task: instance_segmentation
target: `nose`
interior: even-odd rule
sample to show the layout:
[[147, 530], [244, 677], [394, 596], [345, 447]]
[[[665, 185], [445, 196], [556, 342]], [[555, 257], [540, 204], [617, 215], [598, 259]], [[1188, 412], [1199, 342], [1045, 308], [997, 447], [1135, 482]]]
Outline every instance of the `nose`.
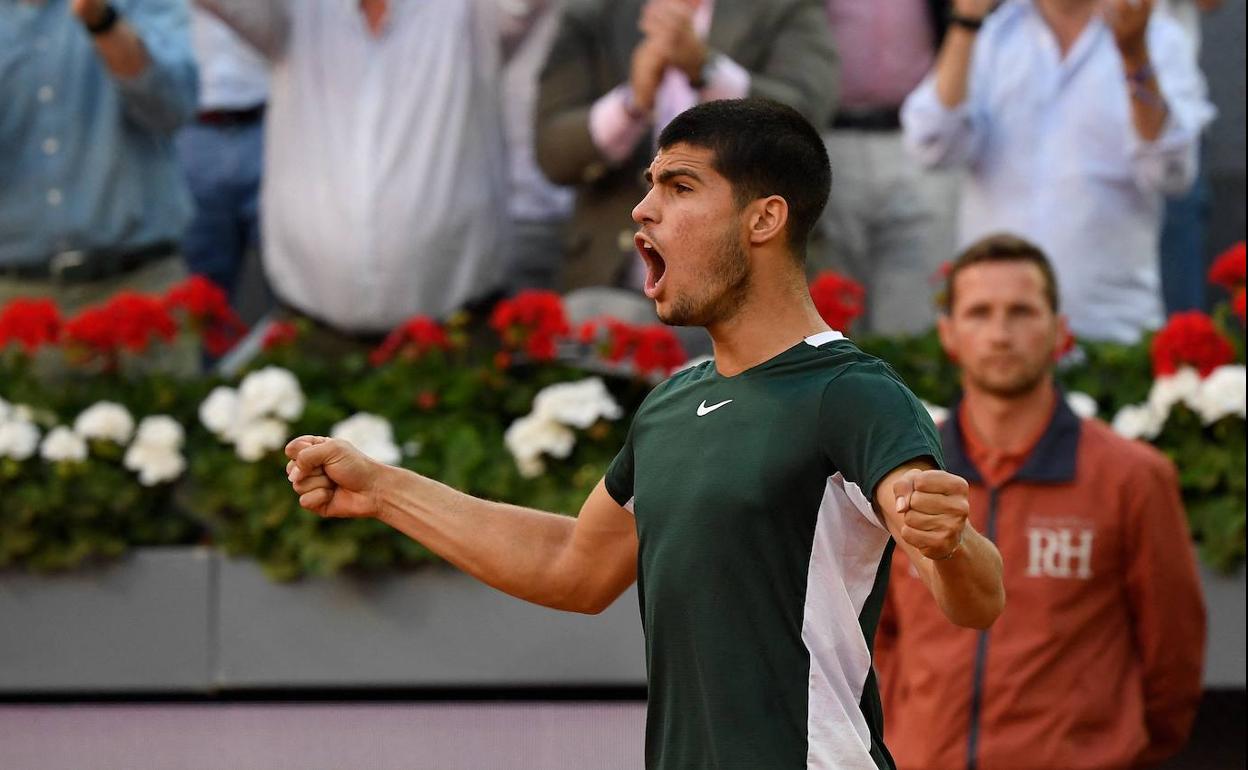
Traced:
[[642, 226], [659, 222], [655, 192], [657, 189], [652, 187], [638, 204], [634, 208], [631, 215], [634, 222]]

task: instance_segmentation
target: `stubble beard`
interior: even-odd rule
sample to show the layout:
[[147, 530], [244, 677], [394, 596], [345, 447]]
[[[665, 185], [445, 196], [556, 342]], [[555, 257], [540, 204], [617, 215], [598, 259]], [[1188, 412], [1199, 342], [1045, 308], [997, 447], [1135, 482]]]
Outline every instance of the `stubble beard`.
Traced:
[[715, 258], [701, 278], [699, 290], [696, 296], [686, 294], [675, 297], [671, 307], [666, 313], [659, 311], [659, 318], [665, 324], [675, 326], [699, 326], [706, 327], [733, 317], [744, 304], [751, 282], [748, 255], [734, 227], [730, 226], [714, 247]]

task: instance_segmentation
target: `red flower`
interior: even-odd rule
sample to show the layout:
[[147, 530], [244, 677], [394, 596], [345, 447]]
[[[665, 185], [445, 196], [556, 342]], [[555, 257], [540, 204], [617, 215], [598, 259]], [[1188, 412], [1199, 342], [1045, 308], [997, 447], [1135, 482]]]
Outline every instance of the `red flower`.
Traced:
[[391, 332], [382, 343], [370, 356], [370, 360], [374, 366], [379, 366], [390, 361], [397, 355], [408, 361], [416, 360], [432, 350], [448, 350], [451, 346], [449, 339], [443, 327], [428, 316], [416, 316], [409, 319]]
[[1242, 324], [1246, 322], [1246, 306], [1245, 287], [1241, 286], [1236, 292], [1232, 300], [1231, 306], [1232, 310], [1240, 319]]
[[262, 349], [268, 351], [278, 347], [292, 345], [298, 340], [299, 332], [296, 324], [288, 321], [272, 323], [267, 330], [262, 341]]
[[1241, 241], [1226, 250], [1218, 256], [1208, 273], [1208, 281], [1232, 291], [1245, 285], [1246, 277], [1246, 255], [1245, 242]]
[[437, 405], [439, 400], [437, 393], [431, 390], [424, 390], [419, 393], [416, 398], [416, 404], [421, 410], [428, 411], [434, 409]]
[[176, 337], [177, 327], [164, 302], [160, 299], [123, 290], [105, 304], [85, 309], [64, 325], [64, 340], [85, 349], [88, 355], [104, 357], [111, 360], [122, 350], [138, 353], [146, 352], [153, 342], [159, 340], [170, 342]]
[[490, 326], [498, 332], [505, 347], [515, 349], [523, 349], [533, 360], [550, 360], [555, 357], [557, 340], [570, 335], [570, 328], [563, 307], [561, 299], [557, 293], [542, 291], [523, 291], [511, 299], [500, 301], [495, 307], [490, 320]]
[[32, 355], [42, 346], [56, 343], [61, 333], [61, 320], [59, 312], [54, 302], [48, 299], [15, 299], [0, 310], [0, 350], [13, 343], [20, 344], [28, 355]]
[[810, 284], [810, 292], [816, 308], [820, 315], [833, 329], [844, 330], [863, 313], [865, 292], [861, 285], [850, 279], [831, 271], [824, 271]]
[[198, 331], [205, 349], [211, 356], [222, 357], [245, 333], [247, 328], [229, 304], [225, 291], [204, 276], [195, 275], [170, 289], [165, 298], [166, 306], [171, 310], [180, 310], [185, 313], [192, 328]]
[[688, 357], [674, 332], [668, 327], [656, 324], [635, 329], [636, 346], [633, 355], [633, 359], [638, 372], [643, 375], [653, 371], [660, 371], [667, 375], [686, 361]]
[[1153, 338], [1151, 351], [1155, 376], [1173, 375], [1184, 365], [1197, 369], [1202, 378], [1219, 366], [1232, 363], [1235, 356], [1234, 348], [1218, 329], [1210, 317], [1199, 311], [1187, 311], [1173, 314], [1167, 324]]

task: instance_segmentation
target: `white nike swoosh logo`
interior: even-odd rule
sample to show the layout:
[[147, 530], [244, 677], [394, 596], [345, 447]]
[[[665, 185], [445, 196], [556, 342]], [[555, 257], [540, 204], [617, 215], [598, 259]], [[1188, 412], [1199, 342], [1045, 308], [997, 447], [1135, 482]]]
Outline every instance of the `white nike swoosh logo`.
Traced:
[[704, 416], [727, 404], [732, 402], [732, 398], [707, 407], [705, 400], [704, 399], [697, 409], [697, 416]]

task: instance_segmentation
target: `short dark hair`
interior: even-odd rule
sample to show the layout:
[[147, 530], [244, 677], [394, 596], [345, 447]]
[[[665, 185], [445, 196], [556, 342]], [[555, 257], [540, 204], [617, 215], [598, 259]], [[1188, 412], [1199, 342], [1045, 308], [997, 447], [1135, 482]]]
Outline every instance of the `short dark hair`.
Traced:
[[1059, 297], [1054, 270], [1045, 253], [1036, 245], [1020, 237], [1006, 233], [999, 233], [984, 237], [969, 246], [955, 259], [947, 273], [943, 304], [944, 312], [951, 313], [954, 306], [956, 277], [963, 270], [976, 264], [1011, 262], [1024, 262], [1037, 266], [1044, 280], [1044, 295], [1051, 309], [1056, 313], [1059, 309]]
[[682, 143], [712, 151], [712, 167], [731, 183], [738, 206], [771, 195], [783, 197], [789, 206], [788, 243], [798, 260], [804, 259], [807, 241], [827, 201], [831, 184], [831, 170], [826, 149], [818, 130], [795, 109], [767, 99], [750, 98], [712, 101], [698, 105], [678, 115], [659, 133], [658, 146], [663, 150]]

